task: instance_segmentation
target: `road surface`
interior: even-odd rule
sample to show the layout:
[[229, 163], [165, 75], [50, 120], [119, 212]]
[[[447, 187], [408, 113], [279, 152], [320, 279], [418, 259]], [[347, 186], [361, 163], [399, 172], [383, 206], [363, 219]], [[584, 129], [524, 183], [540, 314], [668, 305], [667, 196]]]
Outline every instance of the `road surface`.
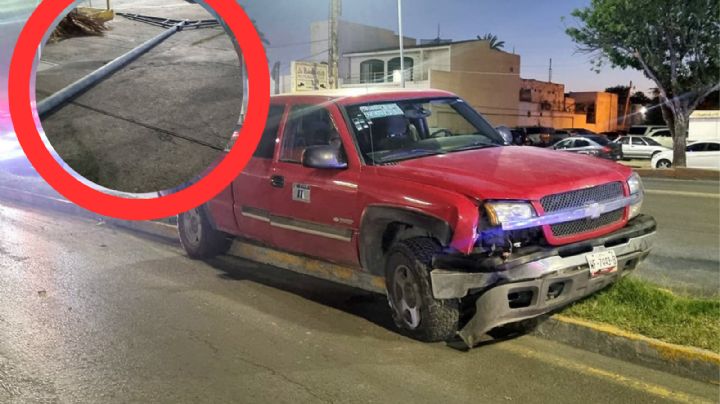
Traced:
[[653, 179], [643, 179], [647, 192], [643, 212], [654, 216], [658, 223], [658, 236], [652, 255], [638, 268], [636, 275], [665, 286], [677, 292], [695, 295], [708, 296], [720, 294], [720, 191], [718, 182], [706, 181], [688, 181]]
[[229, 257], [206, 263], [189, 260], [176, 244], [128, 233], [91, 220], [68, 217], [2, 203], [0, 211], [0, 402], [279, 402], [526, 402], [715, 402], [719, 387], [669, 375], [529, 336], [488, 345], [464, 353], [440, 344], [425, 344], [409, 340], [392, 331], [385, 301], [380, 296]]

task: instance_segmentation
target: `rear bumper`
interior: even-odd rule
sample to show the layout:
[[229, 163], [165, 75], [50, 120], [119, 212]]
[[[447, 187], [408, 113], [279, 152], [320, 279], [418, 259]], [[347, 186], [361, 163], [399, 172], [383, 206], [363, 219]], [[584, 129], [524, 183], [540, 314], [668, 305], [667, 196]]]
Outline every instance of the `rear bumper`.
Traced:
[[[575, 301], [591, 294], [613, 283], [647, 257], [651, 249], [656, 227], [655, 220], [647, 216], [639, 216], [622, 229], [606, 236], [562, 247], [545, 249], [517, 257], [505, 262], [500, 270], [493, 271], [469, 272], [467, 267], [461, 270], [444, 269], [443, 265], [454, 261], [436, 261], [434, 270], [430, 272], [433, 293], [436, 299], [462, 298], [470, 294], [478, 294], [475, 314], [459, 333], [468, 346], [473, 346], [480, 337], [495, 327], [531, 318], [557, 310]], [[618, 271], [610, 274], [591, 278], [585, 255], [610, 250], [614, 251], [618, 261]]]

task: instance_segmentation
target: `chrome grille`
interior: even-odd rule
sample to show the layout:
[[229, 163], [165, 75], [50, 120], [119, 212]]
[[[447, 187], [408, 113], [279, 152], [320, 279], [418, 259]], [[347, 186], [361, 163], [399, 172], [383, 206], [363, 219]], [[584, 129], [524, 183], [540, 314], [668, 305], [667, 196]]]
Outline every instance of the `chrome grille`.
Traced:
[[562, 193], [550, 195], [543, 197], [540, 202], [545, 212], [550, 212], [570, 208], [580, 207], [597, 202], [603, 202], [623, 197], [623, 187], [621, 182], [614, 182], [593, 187]]
[[595, 230], [612, 224], [623, 219], [624, 208], [603, 214], [597, 219], [588, 218], [551, 225], [552, 234], [556, 237], [563, 237], [575, 234], [583, 233]]

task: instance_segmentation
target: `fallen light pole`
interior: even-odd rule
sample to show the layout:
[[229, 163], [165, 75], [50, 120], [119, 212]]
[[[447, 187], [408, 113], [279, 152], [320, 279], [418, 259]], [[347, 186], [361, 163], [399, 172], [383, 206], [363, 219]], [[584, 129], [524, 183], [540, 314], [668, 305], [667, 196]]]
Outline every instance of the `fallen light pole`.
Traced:
[[110, 62], [105, 65], [50, 96], [37, 104], [38, 117], [42, 118], [54, 112], [60, 107], [69, 101], [81, 94], [107, 77], [116, 72], [165, 40], [176, 32], [180, 31], [187, 21], [181, 21], [167, 30], [137, 47]]

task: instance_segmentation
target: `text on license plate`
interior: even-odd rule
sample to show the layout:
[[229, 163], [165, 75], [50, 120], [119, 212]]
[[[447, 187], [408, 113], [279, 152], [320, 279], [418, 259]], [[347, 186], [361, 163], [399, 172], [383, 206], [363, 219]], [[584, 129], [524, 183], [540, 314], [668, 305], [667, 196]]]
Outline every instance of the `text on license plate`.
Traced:
[[614, 251], [611, 250], [585, 255], [590, 269], [591, 276], [597, 276], [601, 274], [611, 273], [617, 271], [618, 264], [617, 262], [617, 258]]

